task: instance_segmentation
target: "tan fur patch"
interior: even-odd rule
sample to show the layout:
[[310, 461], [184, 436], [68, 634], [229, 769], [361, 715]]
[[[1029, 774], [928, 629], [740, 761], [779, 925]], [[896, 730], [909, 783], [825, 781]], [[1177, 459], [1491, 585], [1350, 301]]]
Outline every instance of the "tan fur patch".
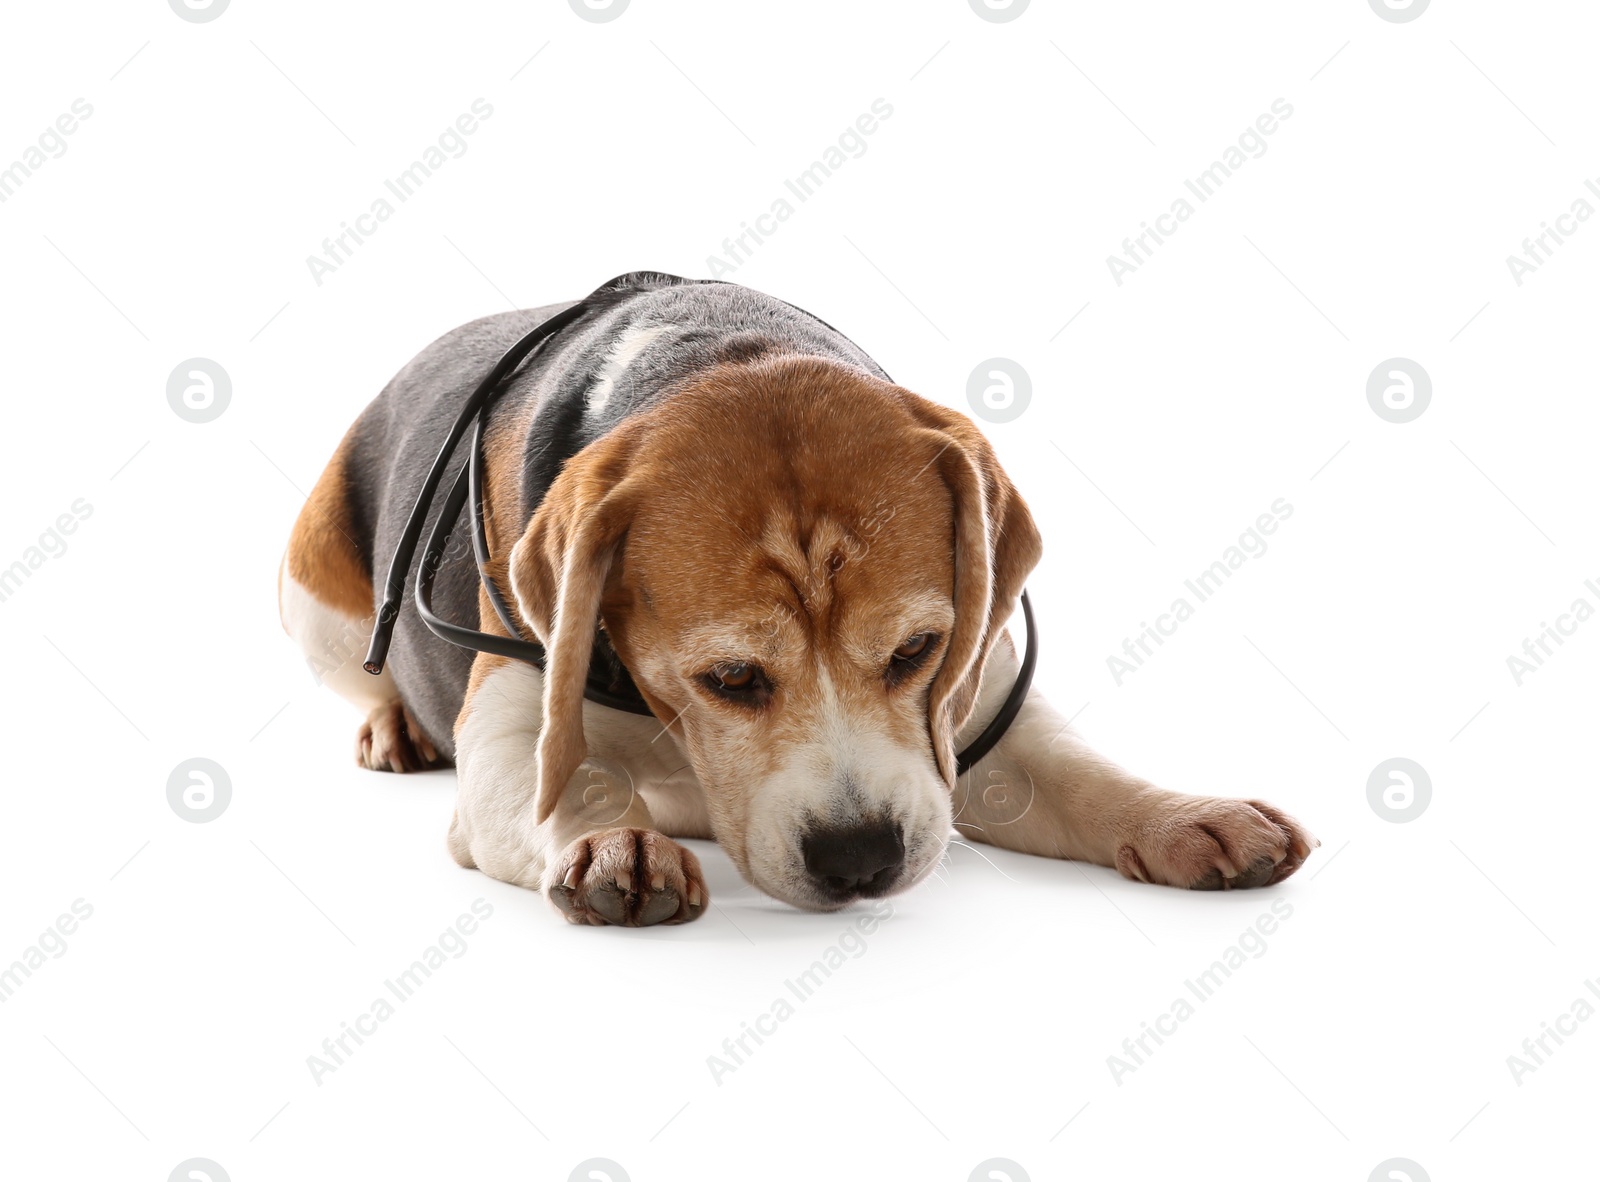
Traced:
[[[526, 525], [521, 513], [523, 467], [526, 456], [529, 426], [536, 408], [530, 400], [509, 409], [497, 409], [493, 417], [494, 428], [484, 442], [484, 511], [485, 535], [491, 557], [488, 569], [516, 618], [520, 618], [509, 575], [510, 553]], [[485, 592], [480, 592], [480, 629], [500, 635], [507, 633]], [[522, 620], [524, 639], [534, 639], [534, 632]]]
[[352, 433], [347, 433], [309, 496], [294, 525], [288, 545], [287, 564], [289, 574], [321, 604], [359, 620], [371, 615], [375, 608], [373, 584], [367, 557], [362, 554], [354, 539], [355, 531], [350, 517], [346, 455], [352, 443]]

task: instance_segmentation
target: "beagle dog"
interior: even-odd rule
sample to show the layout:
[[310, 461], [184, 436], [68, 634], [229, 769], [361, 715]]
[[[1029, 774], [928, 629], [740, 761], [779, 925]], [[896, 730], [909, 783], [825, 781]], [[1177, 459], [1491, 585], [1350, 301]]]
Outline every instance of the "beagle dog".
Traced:
[[[544, 646], [544, 667], [484, 652], [473, 655], [434, 636], [408, 601], [396, 620], [390, 664], [373, 677], [358, 656], [376, 620], [374, 567], [393, 550], [463, 398], [527, 328], [573, 304], [480, 318], [441, 337], [406, 365], [351, 426], [295, 522], [279, 575], [281, 618], [321, 680], [366, 713], [356, 751], [362, 766], [398, 772], [455, 764], [459, 793], [447, 845], [458, 864], [543, 893], [572, 923], [633, 925], [692, 921], [710, 902], [698, 859], [675, 838], [714, 839], [753, 886], [798, 907], [823, 911], [909, 889], [937, 867], [954, 832], [1008, 849], [1111, 866], [1133, 880], [1196, 889], [1269, 886], [1294, 873], [1318, 842], [1293, 819], [1267, 803], [1165, 792], [1088, 750], [1038, 692], [1030, 690], [1000, 742], [962, 775], [956, 757], [1006, 703], [1020, 665], [1006, 626], [1042, 547], [1035, 521], [986, 440], [966, 417], [898, 386], [850, 340], [808, 313], [741, 286], [640, 272], [609, 283], [508, 379], [483, 432], [484, 569], [508, 595], [510, 623]], [[437, 610], [506, 637], [469, 549], [452, 542], [433, 584]], [[595, 703], [585, 692], [596, 684], [643, 701], [638, 713]]]

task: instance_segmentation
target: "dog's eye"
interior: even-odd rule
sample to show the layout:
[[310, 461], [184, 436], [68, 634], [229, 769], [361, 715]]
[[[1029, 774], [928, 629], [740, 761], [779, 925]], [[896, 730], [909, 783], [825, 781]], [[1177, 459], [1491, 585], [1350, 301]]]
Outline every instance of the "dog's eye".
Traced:
[[923, 633], [912, 636], [908, 639], [895, 650], [894, 657], [899, 660], [906, 661], [913, 660], [924, 653], [932, 639], [932, 633]]
[[770, 694], [770, 685], [763, 670], [759, 666], [748, 663], [732, 663], [715, 666], [701, 677], [709, 689], [723, 697], [744, 702], [758, 701]]
[[936, 647], [939, 638], [936, 633], [926, 632], [911, 636], [894, 650], [885, 673], [888, 683], [892, 686], [922, 666]]
[[747, 688], [754, 682], [756, 675], [756, 667], [746, 664], [734, 664], [736, 665], [721, 666], [711, 671], [720, 688], [728, 690], [742, 690]]

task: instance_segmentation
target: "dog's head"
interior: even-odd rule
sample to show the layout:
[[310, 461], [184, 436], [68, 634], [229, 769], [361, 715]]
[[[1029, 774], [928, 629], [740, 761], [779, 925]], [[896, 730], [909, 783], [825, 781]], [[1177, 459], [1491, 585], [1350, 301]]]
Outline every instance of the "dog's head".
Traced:
[[705, 795], [715, 834], [741, 872], [760, 889], [800, 907], [828, 909], [908, 887], [939, 863], [950, 831], [956, 733], [972, 712], [985, 660], [1041, 550], [1032, 518], [983, 437], [966, 418], [853, 368], [814, 357], [769, 356], [709, 370], [578, 454], [565, 466], [510, 556], [511, 579], [519, 607], [549, 651], [539, 761], [539, 821], [547, 818], [585, 756], [582, 699], [597, 616], [651, 708], [682, 744]]

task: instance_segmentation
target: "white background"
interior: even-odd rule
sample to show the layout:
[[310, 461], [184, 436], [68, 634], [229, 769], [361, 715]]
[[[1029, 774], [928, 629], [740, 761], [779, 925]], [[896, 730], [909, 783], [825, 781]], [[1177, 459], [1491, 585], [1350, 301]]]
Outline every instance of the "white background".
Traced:
[[[991, 24], [964, 3], [635, 3], [614, 23], [585, 23], [562, 1], [439, 6], [236, 2], [210, 24], [144, 3], [13, 6], [0, 97], [0, 163], [16, 159], [80, 96], [94, 113], [0, 208], [6, 428], [0, 567], [18, 559], [80, 497], [93, 512], [0, 608], [9, 743], [0, 865], [0, 965], [20, 956], [79, 897], [94, 913], [0, 1008], [5, 1175], [163, 1180], [180, 1160], [209, 1157], [234, 1179], [563, 1178], [583, 1159], [606, 1157], [633, 1179], [966, 1179], [980, 1160], [1004, 1156], [1032, 1177], [1367, 1179], [1381, 1160], [1405, 1156], [1433, 1179], [1571, 1176], [1592, 1118], [1600, 1022], [1587, 1022], [1519, 1085], [1506, 1062], [1600, 977], [1593, 920], [1595, 621], [1517, 686], [1505, 661], [1600, 577], [1592, 520], [1596, 222], [1584, 225], [1519, 287], [1504, 261], [1600, 177], [1592, 91], [1596, 16], [1586, 4], [1436, 3], [1413, 23], [1382, 21], [1366, 3], [1046, 4]], [[1047, 555], [1031, 583], [1045, 646], [1038, 681], [1106, 754], [1172, 788], [1267, 798], [1303, 819], [1324, 842], [1298, 877], [1267, 892], [1177, 893], [1088, 868], [963, 846], [757, 1054], [716, 1084], [707, 1064], [852, 922], [795, 912], [757, 894], [702, 842], [716, 910], [685, 929], [569, 929], [541, 898], [456, 868], [444, 850], [454, 773], [396, 778], [352, 766], [356, 713], [319, 687], [276, 622], [274, 574], [293, 516], [345, 427], [401, 363], [441, 332], [486, 312], [576, 297], [620, 271], [653, 267], [693, 276], [880, 96], [894, 115], [731, 276], [814, 311], [853, 337], [905, 385], [956, 407], [981, 359], [1014, 358], [1033, 378], [1027, 413], [987, 430], [1043, 527]], [[478, 897], [495, 908], [472, 942], [320, 1087], [305, 1063]], [[1272, 542], [1120, 687], [1105, 662], [1280, 496], [1294, 507]], [[1295, 112], [1222, 190], [1119, 287], [1105, 262], [1281, 96]], [[494, 112], [445, 167], [319, 286], [305, 263], [480, 96]], [[1107, 1063], [1278, 898], [1294, 908], [1266, 946], [1136, 1071], [1115, 1081]], [[166, 404], [168, 373], [196, 355], [226, 367], [233, 400], [213, 423], [184, 422]], [[1433, 802], [1417, 821], [1390, 824], [1367, 804], [1368, 773], [1394, 755], [1428, 769]], [[1415, 422], [1387, 423], [1366, 402], [1367, 374], [1396, 355], [1428, 370], [1434, 398]], [[233, 801], [217, 821], [188, 824], [166, 802], [168, 773], [198, 755], [227, 769]]]

